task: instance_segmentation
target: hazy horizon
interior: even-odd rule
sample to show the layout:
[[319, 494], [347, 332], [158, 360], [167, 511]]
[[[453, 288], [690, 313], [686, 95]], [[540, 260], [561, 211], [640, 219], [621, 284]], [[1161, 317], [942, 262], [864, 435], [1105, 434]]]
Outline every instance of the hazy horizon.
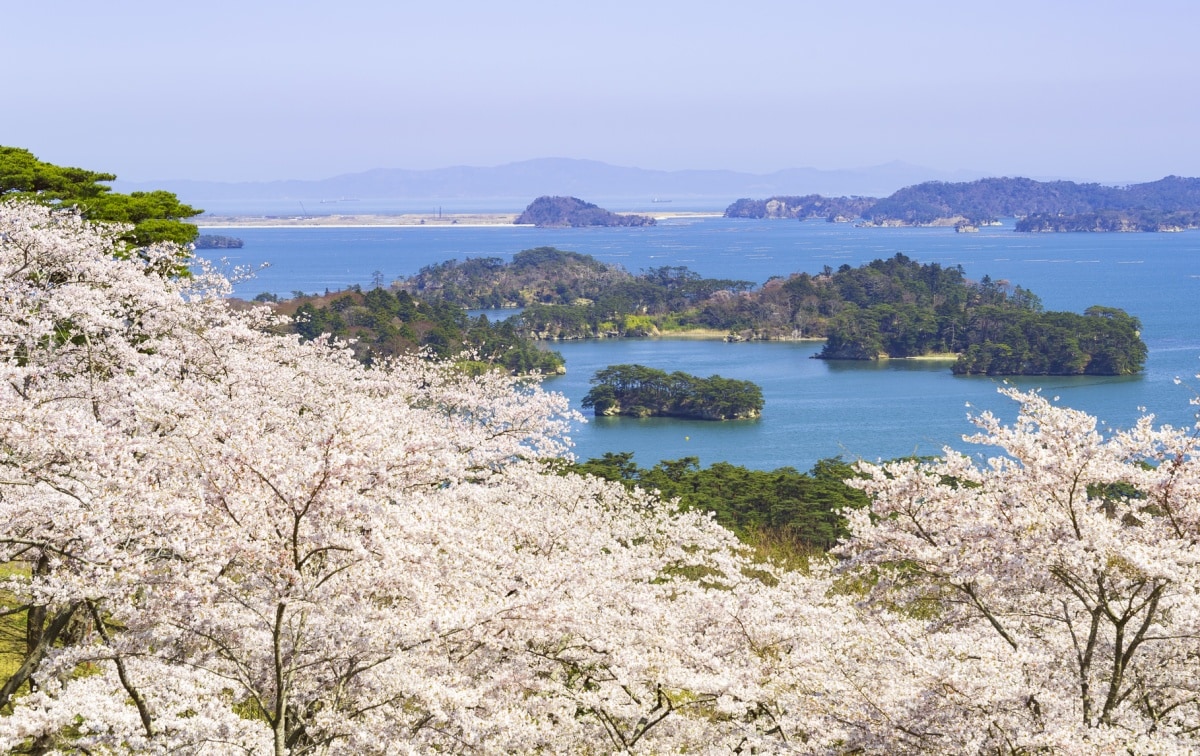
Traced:
[[651, 170], [726, 170], [763, 175], [786, 169], [854, 170], [900, 162], [937, 171], [1120, 183], [1151, 181], [1167, 175], [1200, 176], [1200, 153], [1190, 147], [1200, 128], [1200, 102], [1191, 96], [1200, 58], [1192, 39], [1200, 5], [1177, 0], [1071, 3], [857, 2], [853, 6], [768, 0], [746, 8], [669, 0], [648, 4], [618, 0], [598, 6], [524, 0], [501, 4], [462, 0], [422, 5], [348, 0], [342, 3], [214, 0], [202, 7], [133, 1], [107, 5], [68, 0], [51, 5], [15, 4], [5, 8], [5, 50], [17, 73], [8, 80], [0, 144], [23, 147], [49, 162], [115, 173], [123, 182], [316, 180], [377, 169], [432, 170], [456, 166], [489, 167], [559, 156]]

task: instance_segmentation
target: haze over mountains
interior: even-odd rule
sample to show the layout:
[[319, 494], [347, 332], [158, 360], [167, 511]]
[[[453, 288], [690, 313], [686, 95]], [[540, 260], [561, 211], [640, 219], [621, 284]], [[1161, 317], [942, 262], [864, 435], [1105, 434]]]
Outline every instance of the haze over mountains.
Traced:
[[[831, 196], [854, 195], [885, 196], [905, 186], [931, 180], [965, 181], [983, 177], [976, 171], [945, 172], [898, 162], [854, 170], [788, 169], [764, 175], [724, 170], [665, 171], [615, 166], [597, 161], [560, 158], [543, 158], [492, 167], [459, 166], [433, 170], [379, 169], [313, 181], [226, 182], [167, 180], [148, 182], [114, 182], [114, 190], [124, 192], [163, 189], [174, 192], [184, 201], [213, 212], [230, 212], [239, 206], [284, 201], [310, 202], [305, 211], [356, 212], [345, 200], [446, 201], [493, 201], [498, 209], [520, 209], [533, 197], [549, 194], [575, 196], [594, 201], [625, 201], [636, 204], [667, 200], [693, 206], [708, 206], [721, 209], [736, 198], [815, 193]], [[316, 205], [337, 202], [333, 208]]]

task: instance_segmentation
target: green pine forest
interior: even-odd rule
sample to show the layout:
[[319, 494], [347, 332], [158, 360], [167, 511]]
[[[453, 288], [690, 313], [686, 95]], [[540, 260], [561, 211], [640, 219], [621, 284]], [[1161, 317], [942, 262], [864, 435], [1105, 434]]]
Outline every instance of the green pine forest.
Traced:
[[[380, 287], [366, 291], [357, 288], [324, 296], [298, 297], [277, 303], [276, 311], [293, 319], [286, 328], [310, 340], [326, 333], [342, 340], [351, 340], [356, 357], [368, 363], [375, 359], [421, 350], [436, 359], [454, 360], [471, 369], [499, 367], [513, 374], [555, 374], [565, 371], [564, 359], [556, 352], [544, 349], [519, 332], [513, 323], [507, 321], [491, 322], [485, 314], [472, 319], [462, 307], [435, 299], [417, 300], [403, 290], [391, 291]], [[271, 301], [270, 295], [259, 295], [261, 301]]]
[[519, 334], [541, 340], [654, 336], [689, 330], [712, 330], [731, 339], [826, 339], [819, 358], [861, 360], [957, 354], [952, 370], [959, 374], [1018, 375], [1128, 375], [1141, 371], [1147, 355], [1138, 319], [1119, 309], [1097, 305], [1079, 313], [1045, 311], [1037, 295], [1005, 280], [968, 281], [961, 267], [919, 263], [902, 254], [863, 265], [775, 277], [759, 288], [746, 281], [704, 278], [684, 267], [660, 267], [633, 274], [578, 253], [539, 248], [518, 253], [510, 264], [495, 258], [450, 261], [425, 268], [396, 286], [421, 298], [437, 299], [465, 307], [524, 307], [513, 319]]
[[759, 417], [764, 404], [761, 388], [753, 382], [726, 378], [718, 375], [702, 378], [679, 371], [669, 374], [661, 370], [634, 364], [620, 364], [597, 371], [590, 382], [594, 386], [582, 400], [583, 408], [593, 408], [596, 415], [627, 415], [637, 417], [660, 416], [715, 420], [747, 419]]
[[864, 507], [868, 502], [865, 494], [846, 485], [844, 481], [857, 476], [853, 465], [839, 458], [820, 459], [806, 474], [788, 466], [770, 471], [754, 470], [722, 462], [701, 468], [697, 457], [661, 461], [649, 468], [638, 466], [629, 452], [605, 454], [567, 467], [571, 471], [589, 474], [645, 489], [659, 491], [665, 499], [679, 499], [684, 508], [712, 512], [718, 521], [735, 532], [744, 540], [774, 555], [796, 557], [830, 548], [847, 534], [841, 510]]

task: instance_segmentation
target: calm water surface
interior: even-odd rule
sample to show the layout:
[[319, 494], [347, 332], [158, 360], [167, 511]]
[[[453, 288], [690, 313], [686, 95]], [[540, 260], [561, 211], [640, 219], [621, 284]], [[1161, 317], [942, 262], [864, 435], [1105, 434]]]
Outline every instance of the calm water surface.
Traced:
[[[1200, 362], [1200, 234], [1015, 234], [1009, 226], [963, 235], [948, 229], [862, 229], [819, 222], [725, 220], [714, 218], [664, 222], [644, 229], [541, 229], [505, 227], [204, 229], [241, 237], [246, 243], [229, 262], [240, 265], [272, 264], [253, 280], [239, 285], [236, 294], [315, 292], [369, 284], [377, 271], [389, 280], [415, 273], [421, 266], [453, 258], [492, 256], [507, 259], [520, 250], [544, 245], [582, 252], [635, 271], [665, 265], [684, 265], [706, 276], [764, 281], [772, 276], [863, 263], [900, 252], [918, 261], [963, 266], [969, 278], [1007, 279], [1038, 294], [1047, 309], [1081, 311], [1094, 303], [1120, 307], [1141, 318], [1150, 356], [1144, 374], [1127, 378], [1012, 378], [1022, 388], [1040, 387], [1063, 404], [1092, 412], [1113, 427], [1127, 427], [1145, 407], [1165, 423], [1193, 423], [1194, 408], [1189, 404]], [[720, 423], [666, 419], [593, 418], [575, 429], [576, 455], [584, 458], [610, 451], [633, 451], [641, 464], [692, 455], [706, 464], [723, 460], [766, 470], [788, 465], [804, 470], [823, 456], [876, 459], [937, 452], [946, 444], [966, 449], [967, 412], [989, 409], [1011, 418], [1012, 403], [996, 394], [1000, 381], [982, 377], [954, 377], [945, 364], [901, 361], [879, 363], [829, 362], [810, 359], [820, 345], [808, 343], [743, 343], [685, 340], [625, 340], [554, 343], [567, 359], [569, 375], [547, 380], [546, 387], [566, 394], [577, 408], [593, 371], [614, 363], [639, 363], [662, 369], [753, 380], [763, 387], [766, 404], [761, 420]]]

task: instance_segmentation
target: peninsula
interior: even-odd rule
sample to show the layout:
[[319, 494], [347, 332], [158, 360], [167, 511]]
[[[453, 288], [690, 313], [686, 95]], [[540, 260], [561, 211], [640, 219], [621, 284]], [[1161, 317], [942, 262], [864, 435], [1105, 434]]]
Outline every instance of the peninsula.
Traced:
[[404, 353], [420, 353], [443, 360], [452, 360], [469, 371], [500, 369], [515, 375], [565, 373], [565, 362], [560, 354], [541, 348], [507, 321], [491, 322], [486, 316], [472, 317], [462, 308], [446, 301], [414, 299], [407, 291], [378, 288], [367, 291], [354, 287], [345, 291], [282, 300], [271, 294], [260, 294], [255, 301], [269, 305], [278, 314], [289, 318], [279, 329], [311, 340], [327, 334], [350, 344], [356, 358], [368, 364]]
[[1119, 187], [1063, 181], [1041, 182], [1026, 178], [988, 178], [970, 182], [925, 182], [904, 188], [883, 199], [859, 197], [777, 196], [764, 200], [739, 199], [724, 211], [727, 218], [824, 218], [830, 221], [858, 219], [862, 226], [884, 227], [907, 226], [943, 226], [975, 231], [981, 226], [994, 224], [999, 217], [1017, 218], [1016, 232], [1093, 231], [1177, 231], [1200, 228], [1200, 179], [1169, 176], [1158, 181]]

